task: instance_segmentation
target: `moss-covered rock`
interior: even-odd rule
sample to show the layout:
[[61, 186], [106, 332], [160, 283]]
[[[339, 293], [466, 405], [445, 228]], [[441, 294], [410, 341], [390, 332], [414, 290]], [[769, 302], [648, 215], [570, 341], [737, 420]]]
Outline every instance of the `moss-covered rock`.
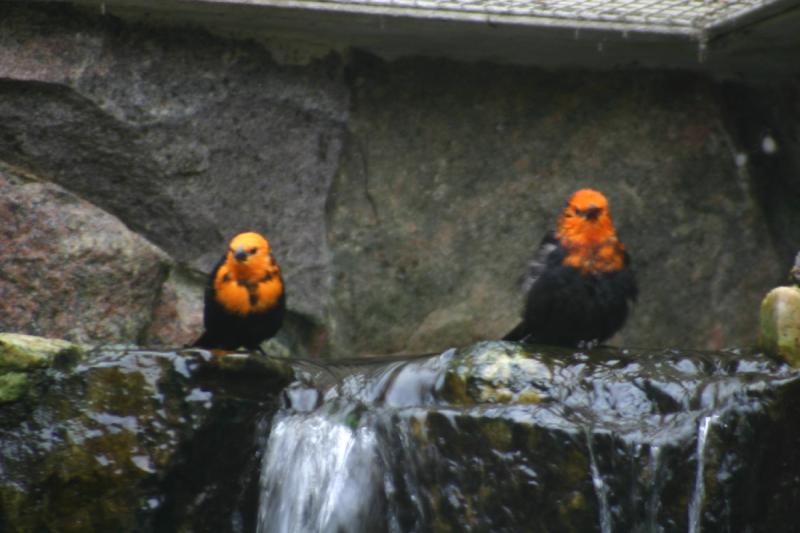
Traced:
[[7, 372], [0, 375], [0, 404], [17, 401], [27, 392], [29, 385], [29, 380], [27, 374], [20, 372]]
[[78, 345], [59, 339], [53, 339], [14, 333], [0, 333], [0, 372], [6, 370], [17, 370], [26, 371], [45, 368], [55, 365], [60, 366], [79, 361], [84, 356], [84, 349]]
[[411, 361], [349, 380], [350, 385], [361, 383], [355, 398], [374, 402], [359, 419], [360, 426], [375, 420], [392, 493], [386, 495], [387, 515], [405, 531], [711, 531], [726, 530], [789, 531], [800, 485], [795, 473], [800, 470], [798, 407], [800, 403], [800, 371], [761, 353], [624, 350], [605, 348], [582, 352], [504, 342], [483, 342], [428, 359]]
[[768, 293], [761, 305], [759, 343], [764, 350], [780, 356], [793, 366], [800, 367], [800, 287], [777, 287]]
[[[8, 396], [18, 401], [0, 405], [0, 531], [99, 531], [165, 530], [230, 531], [234, 512], [246, 517], [255, 516], [256, 452], [255, 428], [259, 418], [275, 408], [279, 391], [292, 379], [292, 370], [286, 363], [248, 354], [217, 355], [201, 350], [163, 352], [113, 347], [92, 351], [75, 367], [52, 365], [67, 353], [76, 358], [75, 346], [53, 340], [2, 335], [7, 360], [20, 368], [37, 367], [37, 372], [12, 371], [0, 376], [0, 403]], [[26, 387], [37, 392], [23, 396]]]

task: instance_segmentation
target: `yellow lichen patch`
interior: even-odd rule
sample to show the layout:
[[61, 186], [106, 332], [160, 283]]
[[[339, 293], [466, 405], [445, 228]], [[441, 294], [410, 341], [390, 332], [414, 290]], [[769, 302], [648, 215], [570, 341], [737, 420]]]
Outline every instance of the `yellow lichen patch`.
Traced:
[[517, 403], [521, 403], [536, 404], [541, 403], [542, 399], [538, 393], [531, 389], [527, 389], [519, 393], [516, 399]]

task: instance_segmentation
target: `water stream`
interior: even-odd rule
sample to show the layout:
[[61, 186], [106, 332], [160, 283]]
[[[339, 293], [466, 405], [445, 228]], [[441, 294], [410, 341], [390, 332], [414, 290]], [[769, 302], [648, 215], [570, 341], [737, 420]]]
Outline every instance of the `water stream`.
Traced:
[[531, 358], [493, 353], [487, 358], [480, 348], [466, 356], [453, 350], [440, 355], [406, 360], [358, 361], [324, 367], [299, 364], [299, 381], [285, 391], [283, 406], [273, 418], [263, 446], [258, 533], [467, 531], [578, 530], [654, 532], [672, 530], [700, 532], [704, 514], [732, 508], [730, 502], [720, 504], [720, 486], [712, 496], [705, 485], [709, 453], [728, 469], [723, 481], [732, 483], [751, 466], [744, 459], [723, 448], [710, 450], [708, 434], [724, 416], [735, 422], [724, 427], [748, 428], [742, 417], [758, 408], [747, 390], [764, 391], [763, 380], [785, 380], [785, 374], [768, 375], [768, 363], [720, 359], [613, 354], [596, 360], [579, 353], [565, 358]]

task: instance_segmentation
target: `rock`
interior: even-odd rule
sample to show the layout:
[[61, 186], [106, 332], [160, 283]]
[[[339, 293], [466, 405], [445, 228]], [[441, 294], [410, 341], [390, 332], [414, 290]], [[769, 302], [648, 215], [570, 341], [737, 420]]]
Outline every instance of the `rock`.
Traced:
[[5, 168], [0, 168], [0, 245], [3, 251], [0, 261], [0, 330], [55, 336], [82, 343], [113, 342], [123, 340], [134, 342], [140, 337], [151, 320], [151, 313], [170, 261], [164, 253], [141, 237], [127, 229], [119, 220], [52, 183], [27, 181]]
[[18, 401], [26, 394], [29, 388], [29, 379], [27, 374], [19, 372], [7, 372], [0, 375], [0, 404]]
[[795, 367], [800, 367], [800, 287], [777, 287], [768, 293], [761, 305], [759, 345], [767, 352], [778, 355]]
[[0, 31], [0, 78], [16, 81], [0, 84], [0, 159], [52, 180], [111, 213], [181, 262], [209, 273], [233, 235], [250, 229], [267, 235], [287, 281], [290, 307], [321, 321], [326, 309], [330, 271], [325, 218], [328, 189], [338, 166], [348, 110], [348, 97], [337, 58], [316, 60], [303, 67], [278, 65], [263, 47], [253, 42], [237, 42], [186, 29], [148, 30], [141, 25], [130, 27], [115, 20], [52, 7], [40, 9], [23, 7], [11, 8], [7, 25]]
[[418, 58], [388, 63], [357, 55], [351, 67], [353, 109], [349, 121], [351, 132], [330, 205], [336, 318], [332, 325], [333, 346], [343, 352], [425, 352], [503, 336], [516, 324], [524, 301], [518, 283], [533, 252], [573, 191], [589, 185], [606, 193], [621, 237], [632, 255], [641, 294], [629, 322], [615, 342], [633, 346], [688, 346], [713, 349], [755, 342], [751, 311], [779, 274], [780, 261], [757, 200], [743, 187], [724, 127], [714, 83], [697, 75], [651, 72], [548, 72], [488, 64], [472, 65]]
[[608, 347], [582, 352], [506, 342], [483, 342], [428, 357], [350, 362], [305, 366], [307, 381], [287, 391], [289, 407], [274, 417], [263, 468], [265, 501], [260, 508], [260, 526], [316, 524], [324, 531], [337, 524], [354, 531], [794, 531], [800, 478], [800, 424], [796, 423], [800, 394], [800, 370], [757, 352], [702, 352], [671, 350], [622, 350]]
[[[446, 376], [444, 387], [438, 394], [452, 404], [467, 405], [478, 403], [537, 403], [549, 398], [547, 392], [553, 379], [553, 373], [557, 371], [556, 363], [547, 364], [540, 358], [533, 358], [521, 351], [516, 343], [504, 343], [488, 342], [478, 344], [464, 356], [457, 358]], [[558, 349], [553, 350], [558, 353]]]
[[[278, 393], [292, 378], [292, 369], [279, 361], [241, 354], [219, 357], [205, 351], [159, 352], [109, 347], [94, 353], [77, 366], [44, 372], [32, 397], [2, 406], [0, 418], [0, 530], [5, 531], [236, 531], [235, 522], [246, 529], [255, 517], [257, 470], [255, 429], [259, 419], [276, 407]], [[23, 352], [26, 346], [61, 346], [60, 341], [26, 339], [13, 345]], [[4, 399], [19, 372], [0, 375], [0, 402]], [[36, 347], [27, 357], [36, 359], [42, 352]], [[4, 345], [16, 340], [3, 335]]]
[[65, 369], [73, 366], [84, 357], [84, 349], [77, 345], [58, 339], [50, 339], [26, 335], [9, 333], [0, 333], [0, 405], [19, 401], [25, 399], [30, 391], [40, 386], [46, 378], [44, 371], [51, 368], [58, 369]]
[[[444, 406], [397, 417], [416, 427], [414, 442], [405, 446], [426, 451], [415, 455], [419, 463], [403, 466], [421, 477], [422, 490], [414, 496], [427, 503], [433, 524], [463, 522], [459, 529], [588, 531], [602, 529], [624, 531], [757, 529], [791, 531], [790, 511], [798, 483], [794, 473], [800, 462], [795, 444], [800, 436], [800, 426], [794, 421], [800, 373], [758, 353], [695, 352], [600, 349], [583, 354], [508, 343], [480, 343], [460, 350], [450, 359], [438, 395], [461, 409]], [[517, 396], [527, 390], [535, 391], [540, 400], [532, 404]], [[454, 382], [462, 384], [469, 402], [449, 389]], [[494, 399], [505, 394], [511, 396], [507, 405], [498, 405]]]
[[84, 350], [78, 345], [59, 339], [44, 338], [35, 336], [10, 333], [0, 333], [0, 371], [9, 370], [18, 370], [27, 371], [44, 368], [70, 366], [84, 357]]
[[174, 266], [162, 287], [153, 311], [151, 322], [143, 340], [143, 345], [154, 346], [167, 346], [178, 347], [190, 344], [199, 337], [203, 329], [203, 297], [206, 281], [205, 276], [201, 276], [194, 272], [179, 266]]

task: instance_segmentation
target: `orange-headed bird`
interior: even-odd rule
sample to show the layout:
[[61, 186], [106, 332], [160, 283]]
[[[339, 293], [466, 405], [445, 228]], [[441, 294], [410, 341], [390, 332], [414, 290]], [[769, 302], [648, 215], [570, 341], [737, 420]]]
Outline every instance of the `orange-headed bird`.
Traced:
[[273, 257], [268, 241], [258, 233], [246, 232], [233, 238], [226, 253], [212, 271], [205, 291], [204, 314], [204, 333], [193, 345], [199, 347], [232, 350], [242, 347], [249, 349], [260, 349], [261, 342], [275, 335], [281, 326], [285, 312], [285, 300], [284, 285], [279, 267]]
[[623, 326], [628, 315], [629, 307], [637, 298], [638, 290], [629, 255], [618, 238], [609, 211], [608, 201], [602, 193], [589, 189], [582, 189], [573, 194], [558, 219], [556, 231], [545, 236], [524, 278], [523, 289], [527, 294], [522, 320], [511, 332], [506, 335], [505, 340], [526, 341], [575, 347], [592, 346], [609, 338]]

